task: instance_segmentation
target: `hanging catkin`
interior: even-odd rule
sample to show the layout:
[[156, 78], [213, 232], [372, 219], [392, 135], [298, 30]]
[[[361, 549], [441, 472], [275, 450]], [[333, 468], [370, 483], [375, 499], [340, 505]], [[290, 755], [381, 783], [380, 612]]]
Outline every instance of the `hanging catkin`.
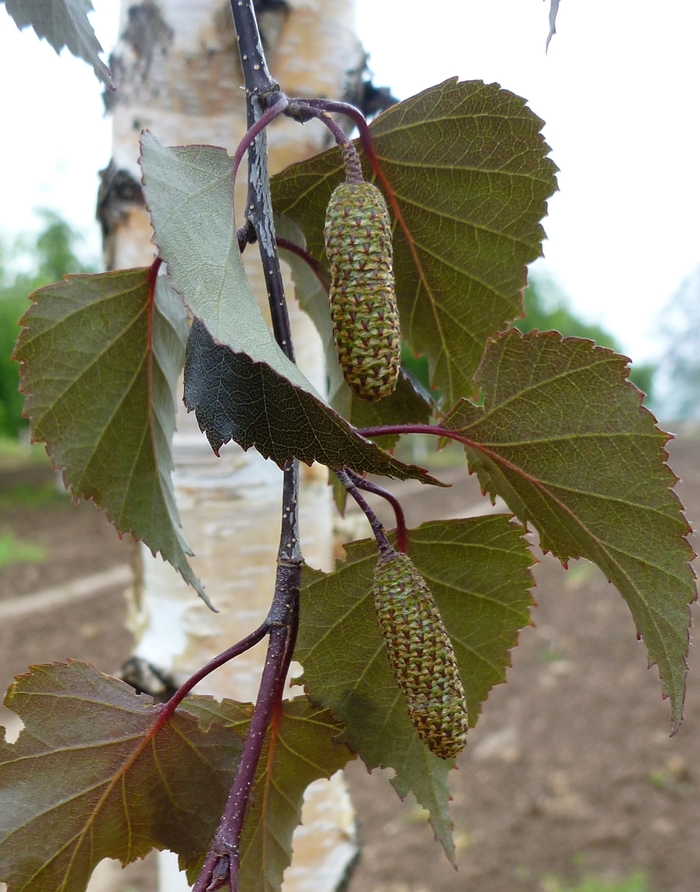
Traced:
[[369, 401], [382, 399], [394, 391], [399, 376], [401, 340], [394, 282], [390, 218], [380, 189], [369, 183], [348, 181], [338, 186], [332, 194], [327, 209], [324, 233], [326, 254], [331, 266], [330, 303], [336, 349], [346, 382], [359, 398]]
[[468, 721], [464, 690], [452, 644], [430, 589], [410, 559], [404, 554], [392, 550], [380, 556], [375, 567], [373, 593], [378, 620], [394, 675], [406, 698], [409, 714], [419, 736], [433, 753], [443, 759], [455, 758], [466, 745]]

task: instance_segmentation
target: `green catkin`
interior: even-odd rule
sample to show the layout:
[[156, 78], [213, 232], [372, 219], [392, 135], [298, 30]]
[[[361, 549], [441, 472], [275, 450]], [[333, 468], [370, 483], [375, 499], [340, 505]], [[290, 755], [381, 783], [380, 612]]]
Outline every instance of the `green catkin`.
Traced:
[[326, 253], [331, 269], [330, 303], [336, 349], [346, 382], [360, 400], [373, 401], [389, 396], [395, 389], [399, 374], [401, 341], [392, 262], [391, 225], [385, 201], [379, 189], [368, 182], [345, 182], [337, 187], [332, 194], [328, 205], [324, 232]]
[[419, 736], [433, 754], [444, 759], [457, 757], [466, 744], [468, 721], [465, 696], [453, 647], [430, 589], [410, 559], [404, 554], [392, 550], [379, 556], [374, 573], [373, 596], [380, 629], [382, 633], [393, 673], [406, 698], [409, 714]]

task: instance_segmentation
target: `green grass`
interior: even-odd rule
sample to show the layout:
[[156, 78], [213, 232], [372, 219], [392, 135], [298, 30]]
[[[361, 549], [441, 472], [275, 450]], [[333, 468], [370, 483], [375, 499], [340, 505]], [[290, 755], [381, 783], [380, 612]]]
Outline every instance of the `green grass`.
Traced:
[[17, 465], [50, 465], [50, 460], [42, 443], [30, 444], [25, 440], [0, 435], [0, 466], [6, 466], [13, 467]]
[[32, 508], [41, 508], [56, 503], [66, 503], [66, 494], [59, 491], [52, 479], [40, 484], [32, 484], [24, 483], [18, 484], [6, 490], [0, 490], [0, 508], [20, 506]]
[[564, 884], [556, 877], [547, 877], [542, 884], [543, 892], [648, 892], [648, 887], [645, 875], [639, 871], [625, 878], [614, 881], [606, 881], [594, 876], [586, 876], [581, 883], [575, 887]]
[[19, 562], [40, 563], [46, 559], [46, 549], [40, 546], [18, 540], [11, 534], [4, 534], [0, 536], [0, 568]]

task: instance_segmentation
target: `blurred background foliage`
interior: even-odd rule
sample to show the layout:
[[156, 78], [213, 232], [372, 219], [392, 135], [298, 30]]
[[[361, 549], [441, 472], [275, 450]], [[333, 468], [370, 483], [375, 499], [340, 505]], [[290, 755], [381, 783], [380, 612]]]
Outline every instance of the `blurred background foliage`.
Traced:
[[37, 289], [57, 281], [68, 273], [85, 273], [94, 271], [94, 266], [84, 263], [77, 255], [81, 239], [80, 235], [54, 211], [41, 210], [36, 212], [44, 225], [37, 235], [21, 235], [10, 241], [0, 242], [0, 437], [16, 439], [28, 423], [21, 415], [25, 397], [19, 393], [19, 366], [12, 359], [13, 349], [20, 331], [19, 320], [30, 306], [29, 295]]
[[[543, 331], [557, 331], [564, 337], [572, 336], [590, 339], [600, 346], [607, 347], [618, 353], [624, 352], [614, 334], [594, 323], [587, 322], [574, 314], [567, 298], [551, 280], [544, 277], [532, 277], [524, 293], [524, 318], [515, 322], [514, 326], [524, 333], [534, 330]], [[653, 400], [653, 379], [657, 369], [656, 365], [632, 363], [629, 379], [646, 395], [647, 404]]]
[[[531, 276], [524, 293], [524, 318], [513, 323], [523, 334], [536, 329], [541, 332], [556, 331], [565, 337], [571, 336], [593, 340], [598, 345], [612, 349], [619, 354], [623, 352], [616, 336], [599, 325], [585, 321], [574, 313], [566, 296], [552, 280], [543, 276]], [[645, 404], [654, 408], [654, 382], [657, 366], [651, 363], [644, 364], [632, 363], [629, 379], [646, 395]], [[417, 379], [424, 388], [429, 389], [429, 376], [428, 363], [425, 357], [414, 357], [409, 347], [404, 343], [402, 353], [402, 363]], [[700, 384], [700, 356], [699, 352], [697, 372]], [[432, 391], [433, 398], [439, 402], [439, 393]], [[700, 335], [700, 305], [697, 322]]]

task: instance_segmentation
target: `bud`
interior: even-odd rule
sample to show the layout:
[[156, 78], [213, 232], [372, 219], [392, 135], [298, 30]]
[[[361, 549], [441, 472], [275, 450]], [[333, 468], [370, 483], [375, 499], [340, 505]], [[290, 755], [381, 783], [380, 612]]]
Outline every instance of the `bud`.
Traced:
[[379, 400], [393, 393], [399, 376], [401, 341], [392, 262], [391, 225], [385, 201], [379, 189], [368, 182], [346, 182], [335, 188], [328, 205], [324, 232], [326, 253], [331, 267], [330, 303], [336, 349], [346, 382], [359, 398], [368, 401]]
[[468, 724], [466, 700], [453, 647], [432, 594], [425, 581], [407, 555], [393, 551], [380, 556], [375, 568], [373, 594], [378, 620], [394, 675], [406, 698], [409, 714], [419, 736], [435, 756], [445, 759], [456, 757], [465, 746]]

